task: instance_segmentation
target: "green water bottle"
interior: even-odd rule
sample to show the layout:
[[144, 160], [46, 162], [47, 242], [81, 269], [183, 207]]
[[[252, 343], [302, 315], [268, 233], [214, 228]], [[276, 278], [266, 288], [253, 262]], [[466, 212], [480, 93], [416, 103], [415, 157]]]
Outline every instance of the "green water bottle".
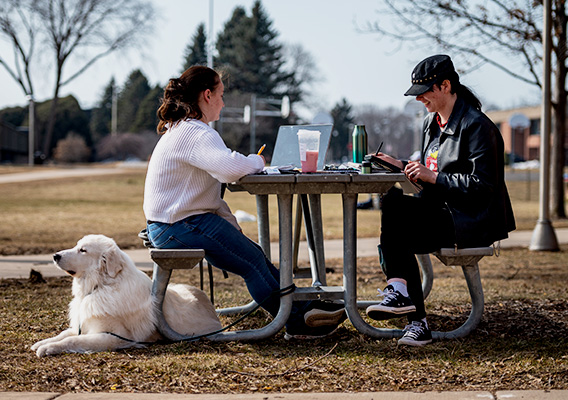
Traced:
[[365, 129], [365, 125], [355, 125], [352, 135], [353, 163], [362, 163], [364, 158], [367, 153], [367, 133]]

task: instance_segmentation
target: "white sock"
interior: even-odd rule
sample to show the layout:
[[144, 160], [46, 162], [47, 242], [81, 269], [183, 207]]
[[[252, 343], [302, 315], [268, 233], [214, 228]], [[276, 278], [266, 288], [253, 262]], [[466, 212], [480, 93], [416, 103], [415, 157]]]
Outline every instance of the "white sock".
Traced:
[[389, 283], [393, 288], [396, 291], [400, 292], [403, 296], [408, 297], [409, 297], [408, 294], [407, 287], [404, 283], [395, 281], [396, 282]]
[[428, 326], [428, 324], [426, 318], [423, 318], [422, 321], [425, 325], [426, 328], [429, 329]]

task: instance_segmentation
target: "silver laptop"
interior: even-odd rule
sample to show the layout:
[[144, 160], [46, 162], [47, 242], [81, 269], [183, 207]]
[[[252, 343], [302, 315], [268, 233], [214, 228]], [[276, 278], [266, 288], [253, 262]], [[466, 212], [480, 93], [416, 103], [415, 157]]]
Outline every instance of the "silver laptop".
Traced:
[[319, 145], [319, 154], [317, 168], [319, 170], [323, 170], [328, 149], [333, 125], [331, 124], [319, 124], [315, 125], [288, 125], [280, 126], [271, 160], [271, 167], [278, 166], [292, 166], [297, 168], [301, 168], [298, 138], [297, 134], [299, 129], [319, 131], [321, 133]]

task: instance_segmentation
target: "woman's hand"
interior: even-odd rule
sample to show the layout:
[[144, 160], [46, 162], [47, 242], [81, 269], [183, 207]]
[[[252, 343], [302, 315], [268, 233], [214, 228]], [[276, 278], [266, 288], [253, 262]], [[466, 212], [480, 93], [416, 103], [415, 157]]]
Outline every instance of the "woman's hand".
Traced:
[[435, 184], [437, 176], [436, 172], [432, 171], [425, 166], [419, 162], [409, 162], [405, 168], [404, 172], [410, 181], [417, 182], [419, 179], [420, 181]]

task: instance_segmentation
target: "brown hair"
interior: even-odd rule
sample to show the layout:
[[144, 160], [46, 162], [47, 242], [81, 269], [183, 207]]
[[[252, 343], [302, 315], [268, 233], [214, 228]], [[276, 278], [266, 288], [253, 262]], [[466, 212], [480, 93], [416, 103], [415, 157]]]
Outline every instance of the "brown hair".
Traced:
[[204, 66], [193, 66], [188, 69], [178, 78], [171, 78], [165, 89], [161, 104], [157, 112], [159, 120], [157, 128], [158, 135], [165, 133], [167, 123], [171, 126], [183, 119], [190, 118], [201, 119], [203, 114], [198, 104], [199, 95], [207, 89], [214, 91], [221, 81], [220, 75], [212, 69]]

